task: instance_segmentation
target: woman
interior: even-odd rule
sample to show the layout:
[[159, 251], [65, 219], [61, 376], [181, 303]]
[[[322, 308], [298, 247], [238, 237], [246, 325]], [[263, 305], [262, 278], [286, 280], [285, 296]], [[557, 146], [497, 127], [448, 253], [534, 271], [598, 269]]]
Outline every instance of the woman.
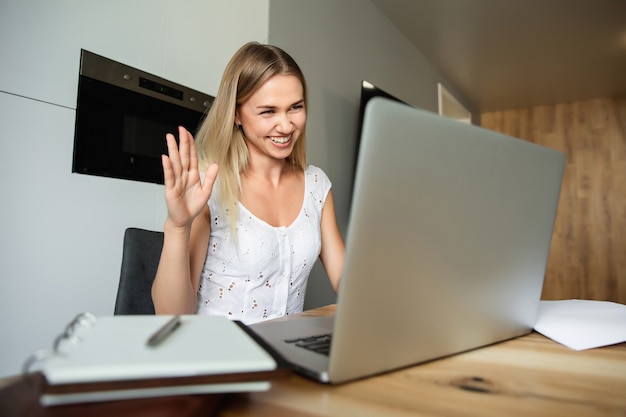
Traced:
[[[164, 227], [164, 245], [152, 292], [156, 314], [199, 314], [224, 315], [248, 324], [302, 311], [307, 280], [316, 258], [321, 259], [333, 288], [337, 291], [343, 266], [344, 244], [337, 225], [330, 181], [321, 169], [307, 165], [305, 134], [307, 96], [305, 80], [299, 67], [289, 55], [278, 47], [251, 42], [239, 49], [227, 65], [215, 100], [197, 135], [197, 149], [191, 134], [183, 128], [179, 128], [179, 146], [172, 135], [166, 135], [169, 156], [162, 156], [168, 214]], [[201, 182], [198, 166], [207, 170]]]

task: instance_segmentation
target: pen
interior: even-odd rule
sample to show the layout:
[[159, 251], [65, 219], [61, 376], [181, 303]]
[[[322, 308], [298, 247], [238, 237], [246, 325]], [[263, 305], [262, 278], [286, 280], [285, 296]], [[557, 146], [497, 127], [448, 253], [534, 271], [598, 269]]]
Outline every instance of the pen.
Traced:
[[181, 323], [180, 319], [181, 317], [180, 315], [176, 315], [164, 325], [160, 328], [148, 339], [147, 344], [149, 346], [154, 347], [158, 345], [170, 335], [179, 327]]

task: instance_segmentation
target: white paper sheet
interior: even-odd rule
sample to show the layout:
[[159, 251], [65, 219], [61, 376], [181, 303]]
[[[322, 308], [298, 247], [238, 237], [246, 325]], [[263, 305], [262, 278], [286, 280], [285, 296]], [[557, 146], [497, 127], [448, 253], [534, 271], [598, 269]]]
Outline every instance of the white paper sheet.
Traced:
[[626, 305], [604, 301], [582, 300], [560, 300], [558, 301], [541, 301], [538, 318], [534, 329], [547, 337], [576, 350], [581, 350], [626, 342]]

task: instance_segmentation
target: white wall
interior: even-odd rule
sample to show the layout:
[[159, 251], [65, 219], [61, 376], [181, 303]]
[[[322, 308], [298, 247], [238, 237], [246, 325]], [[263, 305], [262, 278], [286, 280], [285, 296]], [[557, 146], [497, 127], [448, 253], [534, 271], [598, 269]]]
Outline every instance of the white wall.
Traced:
[[123, 233], [126, 227], [133, 226], [161, 230], [165, 215], [162, 186], [129, 181], [71, 174], [75, 106], [80, 52], [83, 48], [210, 94], [215, 94], [225, 65], [236, 49], [248, 40], [267, 41], [269, 16], [269, 0], [118, 0], [96, 1], [66, 0], [3, 0], [0, 4], [0, 117], [3, 135], [0, 168], [0, 280], [0, 377], [19, 372], [23, 360], [32, 351], [49, 346], [55, 336], [75, 314], [84, 311], [112, 315], [120, 268]]
[[[365, 79], [410, 104], [434, 112], [438, 111], [438, 82], [444, 83], [458, 98], [458, 93], [451, 85], [369, 0], [270, 0], [269, 41], [284, 48], [296, 59], [306, 76], [309, 98], [307, 134], [309, 162], [324, 169], [333, 183], [333, 192], [337, 208], [337, 217], [345, 238], [347, 231], [359, 105], [361, 80]], [[310, 280], [305, 307], [313, 307], [334, 302], [335, 297], [318, 262]]]

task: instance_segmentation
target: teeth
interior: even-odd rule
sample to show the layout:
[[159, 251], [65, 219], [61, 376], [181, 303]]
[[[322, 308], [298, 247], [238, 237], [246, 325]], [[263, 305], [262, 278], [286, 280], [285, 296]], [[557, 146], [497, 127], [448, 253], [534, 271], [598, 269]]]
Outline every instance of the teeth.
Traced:
[[279, 144], [283, 144], [289, 141], [290, 140], [290, 136], [286, 136], [288, 137], [270, 137], [270, 140], [275, 143]]

